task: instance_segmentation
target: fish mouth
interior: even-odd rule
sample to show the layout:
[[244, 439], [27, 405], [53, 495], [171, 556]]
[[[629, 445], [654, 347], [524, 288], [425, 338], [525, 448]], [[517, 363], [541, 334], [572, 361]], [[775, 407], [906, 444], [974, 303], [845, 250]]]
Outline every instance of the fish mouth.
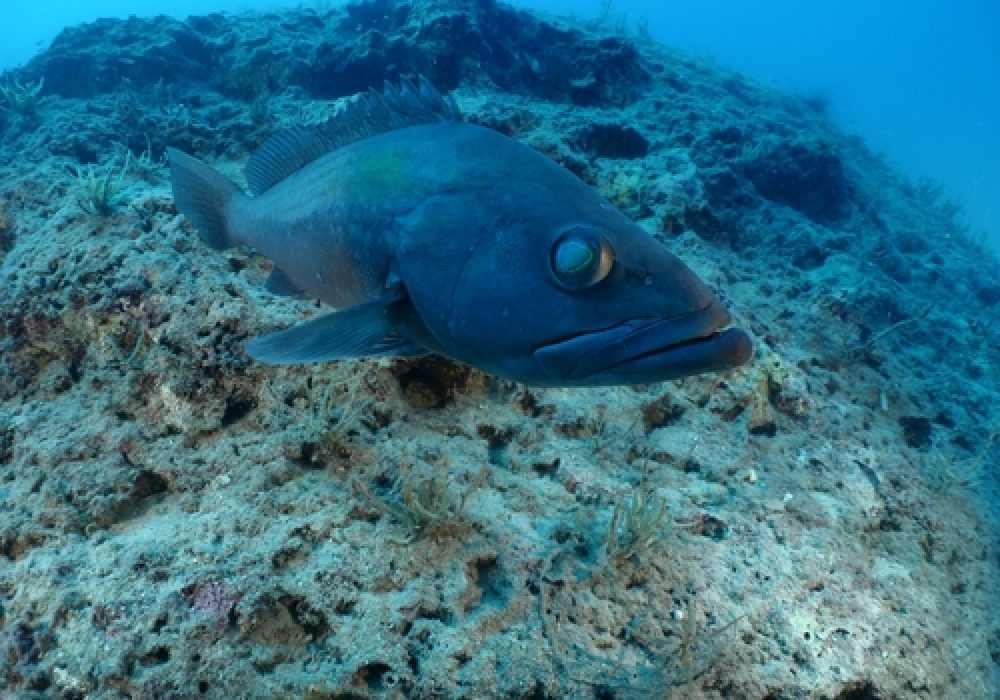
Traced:
[[679, 316], [668, 318], [635, 318], [605, 329], [582, 333], [537, 348], [533, 354], [545, 372], [558, 384], [595, 385], [652, 383], [706, 372], [725, 370], [744, 364], [752, 355], [752, 344], [748, 335], [740, 329], [726, 327], [731, 319], [730, 314], [718, 301], [714, 300], [704, 308]]

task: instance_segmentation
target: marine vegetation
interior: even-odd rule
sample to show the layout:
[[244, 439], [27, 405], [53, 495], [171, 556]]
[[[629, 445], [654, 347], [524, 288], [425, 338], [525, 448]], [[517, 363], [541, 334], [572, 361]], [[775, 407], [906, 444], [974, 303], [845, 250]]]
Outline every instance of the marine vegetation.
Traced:
[[77, 204], [82, 211], [93, 216], [102, 217], [107, 217], [114, 213], [120, 204], [122, 192], [131, 161], [131, 154], [127, 152], [120, 170], [112, 166], [105, 167], [103, 171], [99, 171], [91, 164], [83, 168], [78, 167], [75, 172], [76, 180], [75, 184]]
[[0, 85], [0, 95], [6, 108], [22, 116], [29, 118], [34, 118], [44, 84], [44, 77], [37, 81], [22, 83], [16, 78], [12, 78]]
[[658, 494], [637, 488], [633, 493], [615, 503], [609, 524], [605, 542], [605, 550], [609, 563], [617, 564], [626, 559], [633, 558], [641, 558], [664, 541], [667, 511], [665, 502]]

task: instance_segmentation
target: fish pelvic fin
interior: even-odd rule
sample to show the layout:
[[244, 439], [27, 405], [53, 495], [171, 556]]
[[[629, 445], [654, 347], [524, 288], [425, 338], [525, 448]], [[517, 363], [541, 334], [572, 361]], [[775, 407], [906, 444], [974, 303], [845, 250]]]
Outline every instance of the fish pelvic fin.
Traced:
[[167, 148], [173, 196], [177, 209], [195, 225], [202, 240], [211, 247], [217, 250], [228, 248], [236, 242], [231, 235], [227, 224], [229, 205], [234, 197], [243, 196], [242, 192], [236, 184], [202, 161], [176, 149]]

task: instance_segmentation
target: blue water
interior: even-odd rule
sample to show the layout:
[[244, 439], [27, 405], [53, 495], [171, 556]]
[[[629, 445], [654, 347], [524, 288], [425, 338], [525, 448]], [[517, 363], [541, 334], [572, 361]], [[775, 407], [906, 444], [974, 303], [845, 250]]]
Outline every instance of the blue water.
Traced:
[[[1000, 4], [994, 0], [958, 0], [946, 3], [929, 0], [842, 0], [833, 4], [781, 0], [749, 2], [738, 0], [700, 0], [689, 2], [614, 2], [613, 13], [627, 12], [630, 22], [647, 21], [651, 35], [666, 43], [713, 56], [718, 61], [764, 81], [786, 89], [830, 95], [834, 113], [844, 125], [857, 131], [877, 150], [884, 152], [902, 171], [915, 177], [925, 176], [944, 183], [952, 195], [964, 201], [973, 233], [985, 232], [1000, 249]], [[564, 14], [584, 5], [570, 0], [528, 0], [520, 4]]]
[[[743, 0], [702, 0], [686, 2], [614, 1], [610, 12], [616, 17], [624, 15], [630, 27], [645, 21], [653, 38], [706, 55], [775, 86], [831, 97], [831, 109], [842, 125], [859, 133], [911, 177], [928, 177], [944, 184], [949, 195], [964, 202], [973, 236], [986, 235], [1000, 250], [1000, 79], [1000, 4], [994, 0], [957, 0], [945, 3], [928, 0], [843, 0], [837, 3], [804, 3], [797, 0], [774, 0], [748, 3]], [[235, 11], [307, 4], [293, 0], [275, 2], [239, 0], [42, 0], [30, 3], [19, 0], [14, 8], [6, 7], [0, 45], [0, 69], [22, 63], [46, 44], [61, 27], [103, 16], [170, 14], [180, 16], [217, 10]], [[600, 0], [522, 0], [512, 4], [581, 17], [597, 16], [603, 4]]]

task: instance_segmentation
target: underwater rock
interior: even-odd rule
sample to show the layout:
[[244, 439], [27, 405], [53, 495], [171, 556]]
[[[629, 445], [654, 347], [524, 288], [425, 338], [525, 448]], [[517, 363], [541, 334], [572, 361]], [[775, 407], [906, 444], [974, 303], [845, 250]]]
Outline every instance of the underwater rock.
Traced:
[[914, 448], [924, 448], [929, 446], [931, 442], [931, 435], [933, 426], [930, 420], [925, 417], [921, 416], [906, 415], [899, 418], [900, 427], [902, 427], [904, 439], [907, 445]]
[[[997, 575], [996, 416], [1000, 416], [1000, 328], [996, 322], [1000, 265], [941, 205], [803, 100], [598, 20], [551, 19], [488, 1], [375, 1], [266, 14], [104, 21], [67, 30], [28, 66], [0, 79], [43, 85], [33, 119], [1, 109], [0, 171], [0, 693], [3, 697], [630, 698], [988, 698], [1000, 687], [1000, 579]], [[733, 372], [652, 385], [587, 389], [528, 388], [433, 356], [271, 368], [248, 359], [245, 339], [325, 313], [315, 301], [270, 295], [264, 283], [272, 267], [251, 248], [210, 252], [177, 213], [161, 159], [167, 146], [185, 148], [236, 179], [248, 154], [280, 127], [326, 119], [340, 106], [327, 100], [418, 70], [450, 89], [471, 122], [497, 128], [572, 170], [685, 260], [757, 338], [758, 360]], [[121, 180], [111, 211], [81, 208], [79, 169]]]
[[835, 223], [846, 215], [850, 196], [850, 189], [841, 158], [833, 144], [817, 141], [794, 140], [781, 142], [765, 148], [746, 164], [745, 174], [764, 198], [792, 207], [818, 223], [825, 224]]
[[649, 143], [645, 137], [633, 127], [624, 124], [606, 123], [593, 123], [579, 130], [572, 139], [572, 144], [592, 157], [620, 159], [633, 159], [645, 157], [649, 150]]
[[29, 62], [22, 73], [33, 80], [44, 78], [47, 92], [68, 97], [86, 97], [124, 89], [165, 90], [206, 80], [224, 95], [247, 98], [290, 85], [302, 86], [312, 97], [331, 98], [354, 94], [401, 76], [423, 74], [441, 89], [450, 90], [462, 83], [489, 81], [501, 89], [583, 106], [624, 105], [634, 101], [649, 87], [650, 74], [632, 38], [621, 36], [597, 37], [561, 22], [544, 20], [492, 0], [382, 0], [352, 3], [321, 13], [305, 10], [265, 16], [267, 29], [256, 16], [215, 14], [182, 21], [166, 18], [105, 20], [66, 29], [57, 36], [50, 49]]

